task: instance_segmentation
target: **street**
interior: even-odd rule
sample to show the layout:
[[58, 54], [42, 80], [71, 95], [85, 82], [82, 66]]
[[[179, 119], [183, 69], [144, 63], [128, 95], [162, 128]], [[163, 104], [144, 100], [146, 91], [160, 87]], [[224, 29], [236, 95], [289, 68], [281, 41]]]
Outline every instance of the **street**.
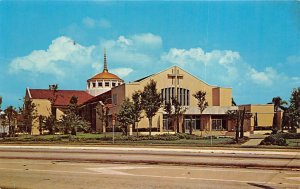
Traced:
[[123, 147], [121, 151], [116, 148], [103, 147], [89, 149], [88, 147], [66, 149], [68, 148], [52, 147], [48, 148], [30, 147], [19, 148], [15, 147], [7, 147], [0, 146], [0, 188], [41, 188], [45, 189], [50, 188], [300, 188], [299, 152], [291, 151], [284, 152], [270, 151], [237, 151], [236, 155], [227, 150], [219, 151], [215, 150], [214, 153], [207, 151], [198, 152], [178, 149], [171, 150], [161, 149], [136, 149], [130, 150]]

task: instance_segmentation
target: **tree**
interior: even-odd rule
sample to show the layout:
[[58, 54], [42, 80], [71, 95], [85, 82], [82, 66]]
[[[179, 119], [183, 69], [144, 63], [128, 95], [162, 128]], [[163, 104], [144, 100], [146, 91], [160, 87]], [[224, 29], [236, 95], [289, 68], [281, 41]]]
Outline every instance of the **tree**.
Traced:
[[132, 128], [137, 130], [137, 136], [139, 135], [138, 128], [138, 123], [141, 119], [142, 118], [141, 114], [142, 112], [141, 95], [141, 91], [135, 91], [132, 95], [133, 107], [132, 111], [134, 119], [134, 128]]
[[164, 110], [166, 113], [168, 128], [168, 133], [172, 122], [173, 117], [172, 104], [170, 102], [166, 102], [164, 106]]
[[120, 109], [117, 114], [117, 120], [120, 126], [123, 133], [123, 135], [127, 135], [127, 129], [130, 124], [134, 124], [135, 120], [135, 115], [134, 117], [133, 111], [134, 107], [132, 102], [130, 102], [129, 98], [126, 98], [123, 102]]
[[51, 113], [48, 117], [45, 117], [43, 127], [44, 130], [48, 130], [51, 135], [55, 134], [55, 130], [56, 132], [58, 128], [57, 127], [57, 121], [55, 117], [55, 115], [54, 117]]
[[183, 115], [183, 114], [186, 110], [187, 109], [183, 107], [176, 98], [172, 98], [172, 105], [174, 108], [174, 115], [176, 123], [176, 126], [175, 133], [179, 132], [179, 116]]
[[236, 106], [237, 105], [234, 99], [232, 97], [232, 106]]
[[52, 92], [52, 95], [51, 96], [48, 100], [50, 101], [51, 105], [50, 113], [53, 115], [57, 114], [55, 112], [55, 110], [54, 105], [58, 97], [57, 93], [58, 91], [58, 84], [51, 84], [53, 85], [49, 85], [49, 90], [53, 91]]
[[32, 134], [32, 129], [33, 123], [38, 116], [37, 113], [36, 106], [32, 101], [31, 99], [26, 99], [28, 100], [24, 100], [24, 109], [20, 112], [22, 112], [23, 120], [23, 124], [25, 128], [24, 130], [29, 134]]
[[12, 106], [8, 106], [4, 111], [4, 112], [6, 116], [9, 128], [9, 136], [12, 137], [15, 135], [15, 124], [17, 116], [17, 113], [16, 109]]
[[1, 112], [2, 100], [2, 96], [0, 96], [0, 110]]
[[[106, 133], [105, 129], [108, 127], [109, 115], [109, 107], [107, 106], [108, 105], [101, 102], [100, 105], [100, 108], [98, 108], [99, 106], [97, 106], [96, 111], [99, 117], [100, 121], [102, 121], [103, 132]], [[106, 134], [105, 135], [106, 137]]]
[[147, 117], [149, 121], [149, 136], [151, 136], [152, 124], [152, 120], [161, 106], [161, 98], [160, 93], [157, 92], [156, 86], [156, 82], [152, 80], [150, 80], [150, 84], [149, 82], [144, 88], [144, 90], [141, 94], [141, 103]]
[[81, 118], [78, 114], [77, 97], [73, 96], [72, 96], [69, 103], [68, 108], [66, 111], [65, 115], [62, 116], [62, 119], [60, 124], [61, 126], [61, 131], [65, 133], [65, 134], [69, 134], [76, 135], [76, 134], [79, 129], [84, 131], [88, 131], [87, 130], [89, 123]]
[[38, 126], [39, 130], [40, 135], [44, 134], [43, 133], [44, 123], [46, 117], [42, 115], [39, 115], [38, 119], [39, 121], [39, 128]]
[[200, 91], [198, 91], [194, 94], [193, 95], [197, 100], [198, 101], [197, 105], [200, 111], [200, 117], [202, 113], [207, 107], [208, 105], [208, 102], [206, 100], [206, 92], [204, 91], [198, 90]]
[[243, 130], [244, 122], [245, 120], [249, 120], [252, 116], [253, 115], [249, 112], [246, 112], [245, 108], [242, 110], [228, 110], [226, 113], [227, 119], [230, 120], [234, 121], [236, 126], [235, 125], [236, 137], [236, 143], [240, 142], [239, 141], [239, 138], [243, 138], [244, 137], [243, 132], [244, 134]]
[[288, 109], [289, 116], [290, 120], [291, 130], [295, 130], [295, 129], [300, 127], [300, 87], [293, 89], [290, 99], [290, 105]]
[[284, 106], [287, 105], [287, 102], [282, 100], [281, 97], [277, 96], [278, 97], [274, 97], [272, 100], [273, 105], [274, 103], [274, 109], [273, 124], [273, 130], [276, 130], [276, 132], [279, 128], [280, 123], [277, 122], [277, 114], [278, 116], [277, 112], [279, 111], [279, 108], [285, 111], [287, 108]]

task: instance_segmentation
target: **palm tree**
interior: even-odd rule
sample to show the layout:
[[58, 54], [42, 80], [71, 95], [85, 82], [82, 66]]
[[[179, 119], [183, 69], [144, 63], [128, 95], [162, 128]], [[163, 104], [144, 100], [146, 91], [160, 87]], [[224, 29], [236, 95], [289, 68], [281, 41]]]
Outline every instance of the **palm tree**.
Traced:
[[279, 110], [279, 108], [283, 110], [287, 110], [288, 109], [284, 106], [287, 105], [287, 102], [281, 99], [281, 97], [277, 96], [276, 98], [275, 96], [272, 100], [273, 105], [274, 103], [274, 109], [273, 124], [273, 129], [275, 130], [279, 129], [280, 125], [279, 127], [280, 124], [277, 121], [277, 113]]
[[14, 121], [15, 121], [17, 116], [17, 112], [15, 108], [12, 106], [8, 106], [10, 107], [7, 107], [4, 111], [7, 118], [8, 123], [9, 127], [9, 134], [10, 136], [14, 136], [15, 129], [14, 126], [15, 128]]
[[278, 97], [274, 97], [272, 100], [273, 105], [274, 103], [274, 112], [276, 112], [280, 109], [279, 108], [283, 110], [287, 109], [286, 108], [285, 105], [289, 104], [285, 101], [280, 98], [282, 97], [276, 96]]

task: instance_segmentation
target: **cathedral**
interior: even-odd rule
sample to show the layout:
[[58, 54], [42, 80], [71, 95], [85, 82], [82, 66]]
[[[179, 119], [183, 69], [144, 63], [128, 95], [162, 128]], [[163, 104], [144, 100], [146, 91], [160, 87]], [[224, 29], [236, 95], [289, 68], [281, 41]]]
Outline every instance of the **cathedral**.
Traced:
[[[185, 110], [179, 120], [179, 132], [188, 132], [191, 127], [194, 134], [209, 135], [225, 135], [230, 133], [235, 130], [235, 123], [225, 117], [228, 110], [245, 109], [255, 115], [244, 123], [244, 131], [249, 133], [259, 129], [267, 129], [272, 127], [274, 111], [273, 104], [264, 104], [254, 105], [250, 104], [238, 106], [232, 105], [232, 88], [228, 88], [210, 85], [177, 66], [173, 66], [162, 71], [142, 78], [132, 82], [126, 83], [116, 75], [109, 72], [105, 49], [104, 51], [103, 71], [95, 75], [87, 80], [86, 91], [70, 90], [58, 90], [54, 92], [51, 88], [47, 89], [26, 89], [25, 99], [30, 100], [37, 105], [37, 111], [39, 115], [49, 116], [50, 114], [55, 115], [56, 119], [60, 119], [67, 107], [72, 96], [78, 97], [79, 112], [82, 117], [91, 123], [91, 127], [94, 132], [110, 132], [115, 125], [117, 129], [118, 123], [115, 118], [125, 98], [131, 99], [132, 94], [138, 90], [143, 91], [144, 87], [153, 79], [157, 84], [157, 89], [160, 94], [164, 104], [170, 102], [172, 98], [177, 97], [179, 103]], [[175, 122], [169, 120], [162, 106], [153, 118], [152, 132], [159, 134], [166, 133], [175, 133]], [[206, 92], [206, 99], [208, 106], [202, 113], [197, 106], [197, 99], [192, 95], [200, 90]], [[138, 124], [139, 130], [142, 133], [148, 131], [148, 120], [145, 115]], [[38, 123], [34, 123], [32, 134], [39, 134]], [[131, 134], [138, 129], [131, 126], [127, 126]], [[104, 121], [105, 114], [109, 119]]]

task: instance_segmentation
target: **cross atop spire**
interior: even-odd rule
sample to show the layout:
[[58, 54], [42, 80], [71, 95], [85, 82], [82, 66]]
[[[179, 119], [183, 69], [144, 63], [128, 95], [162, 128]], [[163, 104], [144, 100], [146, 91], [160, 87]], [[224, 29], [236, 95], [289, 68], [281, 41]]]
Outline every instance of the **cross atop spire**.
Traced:
[[106, 55], [106, 48], [104, 48], [104, 67], [103, 72], [108, 72], [107, 62]]

